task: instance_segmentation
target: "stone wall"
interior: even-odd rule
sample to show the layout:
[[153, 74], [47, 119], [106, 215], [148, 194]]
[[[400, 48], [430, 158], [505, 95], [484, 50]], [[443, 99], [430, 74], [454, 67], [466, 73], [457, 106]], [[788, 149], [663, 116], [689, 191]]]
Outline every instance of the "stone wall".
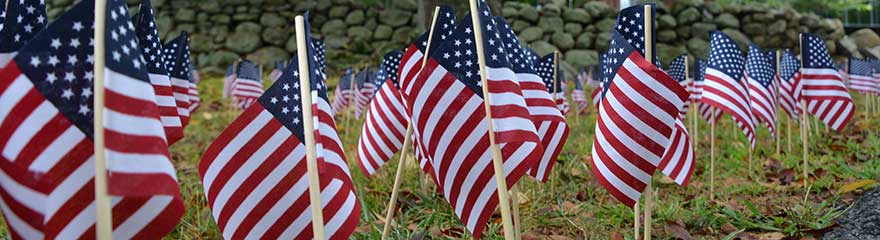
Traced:
[[[268, 66], [274, 61], [290, 58], [295, 50], [293, 17], [307, 10], [311, 13], [312, 34], [323, 38], [327, 44], [330, 72], [355, 64], [378, 64], [382, 55], [388, 51], [402, 48], [424, 30], [425, 15], [419, 6], [418, 0], [154, 0], [160, 33], [164, 41], [173, 38], [181, 31], [191, 31], [193, 58], [199, 67], [206, 70], [220, 70], [240, 57], [253, 60]], [[704, 59], [708, 53], [709, 30], [719, 29], [736, 39], [744, 49], [747, 42], [753, 42], [763, 48], [795, 48], [799, 32], [817, 33], [825, 38], [832, 52], [838, 55], [862, 56], [858, 49], [880, 46], [880, 38], [871, 30], [859, 31], [847, 37], [839, 19], [825, 19], [810, 13], [804, 14], [791, 9], [776, 9], [760, 5], [726, 6], [700, 0], [676, 0], [667, 5], [658, 2], [657, 30], [658, 54], [665, 65], [679, 54], [686, 52]], [[570, 9], [567, 0], [539, 0], [536, 5], [512, 1], [491, 1], [493, 11], [507, 18], [522, 41], [542, 55], [558, 49], [564, 56], [563, 67], [569, 74], [577, 68], [597, 64], [598, 53], [607, 49], [617, 11], [600, 1], [576, 0]], [[58, 15], [65, 6], [69, 6], [73, 0], [53, 0], [49, 2], [50, 18]], [[456, 1], [432, 0], [436, 2], [453, 2], [460, 18], [467, 10], [467, 5]], [[128, 0], [134, 12], [139, 0]]]

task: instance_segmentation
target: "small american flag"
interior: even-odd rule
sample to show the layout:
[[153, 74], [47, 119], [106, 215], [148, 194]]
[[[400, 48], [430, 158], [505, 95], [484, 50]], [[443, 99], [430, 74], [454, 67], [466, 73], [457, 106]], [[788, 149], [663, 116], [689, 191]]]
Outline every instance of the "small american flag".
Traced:
[[[519, 40], [509, 24], [502, 17], [494, 17], [496, 26], [505, 51], [506, 58], [510, 65], [510, 69], [516, 74], [516, 79], [522, 91], [522, 95], [525, 100], [528, 110], [536, 129], [544, 150], [541, 159], [536, 168], [530, 169], [528, 174], [541, 181], [547, 181], [554, 165], [566, 141], [570, 130], [565, 119], [564, 114], [558, 107], [559, 100], [553, 100], [557, 96], [564, 97], [562, 92], [553, 91], [555, 80], [560, 82], [564, 80], [556, 78], [556, 68], [553, 54], [549, 55], [543, 59], [533, 62], [528, 59], [531, 51], [522, 47]], [[562, 90], [556, 86], [555, 90]]]
[[[705, 103], [701, 101], [704, 87], [705, 85], [705, 76], [708, 62], [702, 59], [696, 59], [695, 64], [695, 73], [690, 90], [691, 91], [690, 96], [691, 101], [696, 102], [697, 109], [704, 120], [711, 124], [715, 121], [720, 118], [721, 113], [721, 109], [714, 108], [709, 104]], [[715, 118], [712, 118], [714, 112]]]
[[800, 98], [802, 90], [802, 86], [800, 78], [800, 61], [789, 50], [785, 50], [781, 56], [780, 65], [780, 70], [778, 76], [780, 84], [779, 101], [780, 106], [788, 113], [789, 117], [793, 119], [798, 119], [801, 113], [801, 107]]
[[354, 76], [353, 75], [353, 71], [350, 67], [344, 70], [342, 77], [341, 76], [334, 92], [334, 96], [332, 106], [332, 110], [335, 116], [345, 108], [350, 106], [352, 100], [353, 92], [352, 88], [353, 88], [352, 84]]
[[[540, 159], [543, 150], [516, 77], [505, 57], [509, 50], [504, 48], [499, 30], [485, 3], [481, 3], [479, 16], [485, 49], [487, 78], [492, 96], [491, 108], [497, 114], [492, 118], [497, 143], [503, 156], [507, 186], [498, 186], [495, 180], [484, 101], [479, 67], [472, 18], [468, 15], [455, 29], [438, 27], [434, 30], [446, 32], [443, 36], [448, 36], [440, 44], [431, 46], [430, 58], [419, 74], [418, 79], [405, 79], [400, 83], [408, 106], [411, 110], [415, 136], [420, 140], [423, 154], [430, 160], [431, 172], [438, 187], [458, 217], [476, 238], [480, 237], [498, 203], [497, 191], [499, 187], [506, 189], [513, 185], [530, 169], [534, 168]], [[441, 35], [435, 34], [434, 39]]]
[[606, 75], [611, 74], [606, 72], [611, 70], [606, 68], [609, 63], [608, 52], [600, 54], [599, 59], [599, 63], [600, 63], [597, 67], [597, 71], [593, 72], [594, 81], [593, 82], [595, 85], [591, 94], [591, 98], [594, 106], [598, 107], [604, 91], [603, 89], [605, 84], [608, 80]]
[[273, 70], [270, 72], [269, 77], [270, 81], [273, 83], [278, 80], [283, 71], [284, 65], [284, 61], [276, 61]]
[[554, 54], [550, 54], [540, 59], [539, 64], [535, 67], [538, 73], [541, 77], [552, 98], [556, 104], [557, 108], [561, 111], [563, 116], [569, 111], [569, 104], [565, 96], [566, 83], [564, 74], [558, 66], [556, 66], [557, 56]]
[[232, 85], [233, 85], [235, 80], [237, 77], [235, 72], [236, 68], [236, 64], [232, 63], [234, 64], [230, 64], [227, 68], [226, 74], [224, 78], [223, 93], [223, 99], [227, 98], [231, 96]]
[[874, 93], [876, 90], [876, 86], [875, 79], [873, 75], [875, 70], [872, 62], [868, 60], [865, 60], [850, 58], [848, 67], [849, 73], [850, 85], [849, 83], [850, 89], [855, 90], [862, 93]]
[[[314, 134], [319, 166], [322, 210], [325, 234], [328, 239], [348, 239], [358, 225], [361, 211], [331, 113], [324, 83], [319, 79], [314, 48], [308, 48], [309, 73], [299, 73], [298, 61], [292, 61], [273, 85], [224, 130], [206, 151], [199, 166], [199, 170], [207, 199], [218, 227], [226, 239], [311, 239], [313, 235], [311, 224], [311, 203], [309, 197], [306, 158], [305, 134]], [[303, 119], [299, 80], [300, 74], [310, 74], [311, 88], [313, 119]], [[303, 121], [314, 121], [315, 132], [304, 132]], [[310, 30], [306, 22], [306, 34]]]
[[371, 176], [386, 162], [390, 160], [393, 155], [398, 152], [403, 144], [406, 129], [409, 117], [405, 109], [403, 100], [399, 89], [397, 72], [403, 52], [398, 50], [386, 54], [378, 71], [383, 73], [380, 77], [384, 79], [369, 106], [358, 144], [357, 153], [360, 168], [366, 176]]
[[191, 77], [189, 81], [187, 95], [190, 101], [189, 111], [191, 114], [197, 110], [201, 105], [201, 99], [199, 95], [198, 86], [198, 71], [191, 67], [190, 68]]
[[324, 42], [321, 39], [311, 38], [311, 46], [314, 48], [316, 52], [313, 57], [316, 62], [317, 66], [316, 66], [320, 79], [323, 81], [327, 79], [326, 68], [326, 50]]
[[591, 73], [588, 73], [586, 69], [583, 69], [581, 73], [578, 77], [575, 82], [575, 87], [571, 94], [572, 96], [572, 100], [575, 104], [576, 110], [576, 114], [580, 114], [584, 112], [588, 108], [589, 104], [586, 98], [585, 91], [583, 85], [583, 83], [587, 81], [591, 81]]
[[188, 33], [182, 32], [178, 37], [163, 45], [165, 64], [168, 70], [171, 81], [172, 88], [178, 109], [178, 113], [184, 126], [188, 125], [191, 113], [189, 109], [192, 103], [190, 99], [189, 92], [190, 83], [189, 80], [190, 76], [188, 72], [189, 53], [188, 48]]
[[[683, 87], [687, 87], [689, 84], [687, 77], [686, 66], [687, 54], [682, 54], [674, 59], [671, 63], [666, 71], [669, 76], [680, 83]], [[689, 109], [690, 105], [690, 101], [686, 101], [680, 113], [682, 119], [685, 117]]]
[[354, 90], [355, 110], [355, 117], [360, 118], [365, 111], [374, 95], [376, 88], [375, 82], [371, 80], [373, 73], [371, 73], [369, 65], [367, 66], [358, 73], [355, 78]]
[[[11, 0], [7, 1], [6, 12], [0, 11], [4, 14], [0, 19], [0, 50], [0, 66], [6, 65], [14, 57], [16, 52], [20, 49], [38, 33], [45, 28], [47, 21], [47, 16], [45, 2], [44, 0]], [[8, 18], [9, 22], [2, 21], [6, 15], [15, 17]]]
[[855, 107], [851, 97], [839, 73], [832, 63], [831, 58], [823, 40], [819, 37], [815, 35], [804, 33], [801, 40], [802, 44], [801, 49], [803, 60], [803, 68], [801, 68], [803, 91], [803, 99], [807, 101], [806, 110], [811, 114], [819, 118], [830, 127], [838, 131], [842, 131], [849, 122], [853, 116]]
[[752, 43], [749, 47], [749, 52], [746, 64], [746, 79], [748, 83], [749, 95], [749, 104], [755, 121], [762, 122], [767, 125], [772, 135], [776, 133], [776, 86], [774, 82], [775, 70], [775, 57], [774, 52], [766, 53]]
[[[592, 170], [597, 180], [612, 196], [631, 208], [638, 200], [642, 192], [665, 156], [675, 155], [681, 148], [668, 151], [675, 133], [680, 110], [688, 96], [686, 90], [651, 62], [644, 59], [637, 49], [645, 46], [638, 42], [639, 35], [631, 33], [625, 36], [621, 34], [621, 28], [612, 31], [612, 39], [604, 67], [607, 79], [604, 83], [603, 92], [600, 96], [597, 121], [592, 151]], [[642, 13], [645, 5], [637, 5], [622, 10], [618, 18], [618, 24], [626, 23], [629, 28], [643, 32], [644, 17]], [[680, 158], [667, 160], [669, 162], [678, 162]], [[674, 166], [685, 165], [676, 163], [664, 164]], [[636, 49], [631, 43], [638, 43]]]
[[733, 40], [721, 31], [712, 31], [711, 36], [709, 61], [705, 75], [704, 88], [702, 93], [701, 102], [705, 103], [711, 106], [731, 115], [746, 136], [752, 148], [755, 148], [755, 131], [753, 119], [749, 102], [749, 94], [747, 84], [744, 77], [745, 63], [745, 59], [741, 51]]
[[17, 56], [0, 71], [0, 108], [5, 110], [0, 119], [3, 131], [0, 135], [0, 190], [3, 202], [3, 211], [12, 238], [29, 239], [87, 239], [95, 237], [94, 178], [94, 128], [93, 69], [103, 67], [106, 102], [103, 108], [109, 194], [113, 205], [113, 237], [117, 239], [158, 239], [174, 229], [184, 212], [175, 169], [171, 162], [156, 99], [133, 25], [129, 18], [125, 0], [108, 0], [107, 4], [105, 40], [106, 66], [94, 66], [94, 49], [90, 43], [94, 36], [94, 1], [80, 1], [20, 49]]
[[[836, 67], [841, 76], [844, 80], [843, 80], [847, 88], [851, 88], [850, 86], [850, 82], [851, 80], [848, 72], [847, 71], [847, 63], [838, 63]], [[871, 61], [874, 62], [876, 61]], [[875, 75], [877, 74], [876, 72]]]
[[241, 109], [247, 109], [263, 94], [264, 90], [259, 67], [256, 63], [246, 60], [244, 60], [238, 64], [236, 79], [232, 87], [232, 96], [237, 105]]
[[146, 62], [146, 67], [151, 84], [152, 84], [157, 97], [156, 102], [159, 108], [160, 118], [165, 129], [167, 142], [171, 145], [184, 137], [183, 124], [177, 109], [177, 106], [168, 71], [164, 61], [163, 50], [156, 26], [153, 12], [150, 0], [146, 0], [141, 3], [137, 17], [134, 21], [136, 32], [140, 46], [143, 50], [143, 56]]

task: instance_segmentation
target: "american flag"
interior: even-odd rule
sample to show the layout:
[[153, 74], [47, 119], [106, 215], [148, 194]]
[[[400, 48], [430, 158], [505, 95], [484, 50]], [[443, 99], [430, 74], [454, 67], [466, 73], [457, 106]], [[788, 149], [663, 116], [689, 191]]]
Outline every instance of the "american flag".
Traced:
[[790, 118], [797, 120], [801, 113], [801, 104], [800, 99], [802, 92], [802, 86], [800, 78], [800, 60], [788, 50], [784, 50], [781, 57], [780, 64], [780, 71], [778, 76], [780, 84], [779, 101], [780, 106], [787, 112]]
[[[201, 100], [199, 95], [197, 78], [195, 74], [191, 74], [191, 77], [188, 82], [188, 88], [187, 95], [190, 101], [189, 111], [191, 114], [197, 110], [201, 105]], [[190, 67], [190, 73], [196, 72], [195, 69]]]
[[850, 82], [851, 80], [848, 72], [847, 71], [847, 63], [838, 63], [836, 68], [837, 68], [838, 71], [843, 79], [844, 82], [847, 87], [847, 88], [851, 88], [850, 85], [851, 83]]
[[522, 90], [522, 94], [542, 144], [544, 151], [536, 168], [529, 170], [529, 174], [540, 181], [547, 181], [554, 165], [567, 139], [569, 131], [563, 112], [559, 109], [559, 100], [554, 100], [555, 97], [565, 98], [558, 85], [554, 89], [554, 84], [563, 82], [563, 78], [557, 78], [554, 54], [549, 55], [535, 64], [526, 57], [532, 52], [522, 47], [516, 35], [507, 21], [500, 17], [494, 17], [495, 25], [499, 29], [498, 33], [502, 42], [506, 59], [514, 73], [519, 86]]
[[334, 92], [334, 96], [332, 106], [332, 110], [335, 116], [345, 108], [350, 106], [352, 98], [353, 93], [352, 88], [353, 88], [352, 84], [354, 76], [352, 68], [348, 68], [344, 70], [343, 75], [339, 79], [339, 81]]
[[[708, 62], [702, 59], [695, 59], [695, 72], [694, 77], [690, 91], [690, 99], [695, 102], [698, 110], [703, 119], [710, 123], [710, 124], [719, 119], [721, 114], [721, 110], [713, 107], [709, 104], [705, 103], [701, 101], [704, 87], [705, 85], [705, 76]], [[715, 116], [714, 120], [712, 117], [713, 111]]]
[[315, 38], [311, 38], [312, 42], [311, 45], [315, 49], [316, 53], [314, 54], [314, 58], [316, 62], [316, 66], [320, 79], [323, 81], [327, 79], [326, 70], [326, 50], [325, 45], [323, 41]]
[[93, 138], [94, 130], [93, 68], [103, 68], [106, 103], [103, 110], [108, 182], [113, 214], [113, 237], [119, 239], [159, 239], [175, 228], [184, 211], [174, 167], [170, 160], [156, 99], [135, 34], [135, 29], [129, 18], [125, 2], [121, 0], [107, 1], [106, 24], [106, 66], [94, 66], [93, 47], [90, 43], [94, 36], [94, 1], [81, 1], [21, 48], [17, 56], [0, 71], [0, 117], [0, 150], [0, 190], [4, 216], [13, 239], [75, 239], [95, 237], [94, 178], [95, 170]]
[[753, 44], [750, 43], [748, 57], [746, 61], [746, 77], [749, 93], [749, 104], [755, 121], [762, 122], [767, 125], [772, 135], [776, 133], [776, 84], [774, 83], [775, 69], [775, 56], [773, 52], [766, 53]]
[[376, 89], [376, 85], [371, 79], [372, 74], [369, 66], [364, 67], [366, 68], [360, 70], [357, 74], [355, 78], [354, 90], [355, 110], [355, 117], [360, 118], [365, 111], [374, 95]]
[[237, 74], [231, 92], [234, 100], [240, 109], [248, 109], [264, 92], [263, 85], [259, 67], [256, 63], [246, 60], [244, 60], [238, 64]]
[[[424, 147], [423, 154], [428, 156], [434, 180], [456, 214], [475, 238], [479, 238], [498, 203], [497, 191], [499, 187], [496, 183], [484, 102], [478, 59], [474, 39], [474, 30], [471, 16], [466, 16], [464, 21], [453, 29], [439, 27], [434, 30], [446, 32], [440, 45], [431, 45], [428, 63], [421, 70], [417, 79], [405, 79], [401, 82], [407, 106], [411, 111], [415, 134]], [[495, 140], [503, 156], [507, 186], [501, 186], [505, 190], [517, 182], [530, 169], [534, 168], [540, 159], [543, 151], [516, 76], [506, 58], [507, 53], [495, 22], [485, 4], [481, 2], [479, 15], [485, 49], [487, 81], [491, 83], [491, 110], [496, 113], [493, 119]]]
[[755, 148], [755, 134], [753, 118], [749, 101], [749, 93], [744, 75], [745, 59], [740, 50], [734, 41], [721, 31], [712, 31], [711, 36], [709, 61], [707, 66], [705, 76], [704, 87], [700, 101], [731, 115], [734, 120], [741, 129], [749, 141], [752, 148]]
[[[419, 38], [409, 44], [403, 55], [399, 69], [398, 76], [399, 83], [401, 87], [401, 94], [404, 99], [408, 99], [407, 93], [411, 90], [403, 88], [410, 88], [414, 85], [402, 84], [405, 83], [412, 83], [414, 79], [418, 76], [422, 67], [426, 51], [433, 49], [436, 51], [440, 44], [447, 40], [456, 26], [455, 15], [452, 8], [448, 6], [442, 5], [439, 9], [434, 25], [433, 33], [427, 32], [423, 33]], [[426, 172], [433, 172], [431, 164], [430, 155], [425, 154], [427, 147], [422, 144], [418, 132], [414, 130], [413, 135], [414, 152], [416, 157], [419, 161], [420, 167]], [[409, 105], [406, 106], [408, 114], [414, 111]], [[429, 44], [428, 42], [429, 34], [434, 34]], [[431, 49], [426, 49], [430, 43]]]
[[383, 73], [379, 79], [384, 79], [369, 106], [361, 133], [357, 150], [358, 156], [358, 163], [363, 173], [367, 176], [373, 175], [386, 162], [390, 160], [393, 155], [399, 151], [403, 143], [409, 117], [407, 113], [400, 93], [397, 74], [403, 52], [399, 50], [386, 54], [378, 71]]
[[6, 16], [5, 10], [6, 4], [2, 4], [4, 5], [0, 5], [0, 33], [2, 33], [5, 19], [5, 14]]
[[[679, 82], [683, 87], [687, 87], [689, 84], [687, 77], [686, 67], [687, 61], [687, 54], [682, 54], [674, 59], [671, 63], [666, 71], [669, 76], [673, 79]], [[686, 101], [680, 113], [681, 118], [685, 117], [689, 109], [690, 105], [690, 101]]]
[[594, 106], [596, 106], [598, 112], [598, 107], [604, 91], [603, 89], [605, 84], [608, 80], [606, 76], [607, 75], [605, 66], [609, 64], [608, 52], [599, 54], [599, 64], [596, 71], [595, 69], [593, 73], [594, 81], [595, 85], [591, 94], [591, 98]]
[[[673, 149], [671, 154], [666, 152], [677, 130], [675, 122], [680, 121], [678, 114], [688, 96], [686, 90], [664, 72], [643, 57], [629, 42], [637, 42], [637, 40], [630, 41], [622, 35], [620, 29], [612, 31], [612, 39], [603, 69], [608, 80], [604, 82], [603, 92], [600, 96], [596, 128], [592, 150], [592, 170], [598, 182], [618, 200], [631, 207], [635, 204], [658, 166], [664, 159], [664, 155], [671, 156], [681, 149]], [[621, 11], [617, 22], [637, 21], [631, 28], [643, 31], [644, 17], [642, 13], [645, 5], [637, 5]], [[671, 157], [666, 165], [677, 166], [680, 159]], [[627, 37], [635, 37], [631, 32]], [[645, 47], [640, 43], [639, 48]]]
[[848, 68], [850, 83], [849, 85], [851, 89], [865, 94], [870, 93], [876, 92], [876, 86], [875, 79], [873, 75], [875, 70], [874, 65], [871, 61], [858, 59], [850, 58]]
[[806, 109], [811, 114], [819, 118], [830, 127], [838, 131], [842, 131], [849, 122], [853, 116], [855, 107], [841, 76], [833, 64], [824, 40], [815, 35], [804, 33], [801, 40], [802, 44], [801, 49], [803, 60], [803, 68], [801, 68], [803, 91], [803, 99], [807, 101]]
[[152, 85], [156, 95], [156, 101], [169, 145], [175, 143], [184, 137], [183, 124], [177, 109], [177, 105], [175, 100], [167, 67], [166, 67], [161, 43], [156, 26], [152, 7], [150, 0], [144, 0], [139, 7], [139, 13], [134, 20], [137, 38], [143, 51], [143, 56], [146, 62], [146, 68]]
[[[305, 134], [315, 134], [325, 235], [329, 239], [348, 239], [358, 225], [361, 210], [354, 189], [341, 145], [331, 113], [324, 83], [320, 80], [314, 59], [315, 50], [309, 47], [308, 60], [311, 87], [313, 119], [303, 119], [299, 80], [300, 75], [298, 61], [292, 61], [284, 71], [280, 79], [276, 82], [221, 133], [206, 151], [199, 166], [199, 170], [207, 199], [218, 227], [226, 239], [310, 239], [313, 235], [312, 228], [306, 159]], [[315, 132], [304, 132], [303, 121], [315, 121]], [[306, 34], [310, 30], [306, 24]]]
[[550, 54], [540, 59], [539, 63], [536, 67], [536, 71], [543, 81], [551, 96], [555, 101], [557, 108], [561, 111], [563, 116], [569, 111], [569, 104], [565, 96], [566, 83], [564, 74], [558, 66], [556, 65], [558, 56], [554, 54]]
[[[39, 32], [44, 29], [47, 23], [47, 17], [45, 4], [45, 0], [8, 0], [6, 6], [6, 12], [1, 11], [5, 16], [0, 18], [0, 48], [0, 66], [5, 65], [15, 57], [16, 52], [20, 49]], [[7, 13], [9, 17], [7, 21], [3, 21]]]
[[232, 95], [231, 94], [232, 86], [234, 82], [237, 77], [235, 72], [236, 68], [236, 64], [235, 63], [231, 64], [227, 67], [227, 69], [226, 74], [224, 78], [223, 93], [223, 99], [227, 98]]
[[274, 83], [274, 82], [278, 80], [278, 79], [282, 73], [284, 68], [284, 62], [282, 61], [276, 61], [273, 70], [270, 72], [269, 77], [270, 81]]
[[173, 92], [178, 110], [178, 114], [181, 118], [183, 126], [187, 126], [191, 115], [190, 110], [191, 101], [189, 95], [189, 88], [190, 84], [189, 79], [191, 77], [188, 72], [189, 53], [188, 48], [188, 33], [182, 32], [178, 37], [163, 45], [165, 63], [169, 73]]
[[575, 81], [575, 87], [571, 94], [572, 96], [572, 100], [575, 104], [576, 110], [576, 114], [580, 114], [584, 112], [588, 108], [589, 104], [586, 98], [585, 91], [583, 85], [583, 83], [587, 81], [591, 81], [591, 75], [585, 68]]

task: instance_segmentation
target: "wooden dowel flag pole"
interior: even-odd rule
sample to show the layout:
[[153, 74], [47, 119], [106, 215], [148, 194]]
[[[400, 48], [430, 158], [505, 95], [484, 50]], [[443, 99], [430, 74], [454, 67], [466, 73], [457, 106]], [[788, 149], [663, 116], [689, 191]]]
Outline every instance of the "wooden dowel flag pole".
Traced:
[[[648, 61], [653, 62], [654, 57], [653, 50], [653, 20], [653, 5], [647, 3], [644, 7], [644, 23], [645, 57]], [[649, 180], [649, 181], [645, 191], [644, 228], [644, 240], [651, 240], [652, 224], [652, 213], [653, 199], [654, 199], [652, 186], [653, 178]], [[653, 172], [649, 174], [653, 175]]]
[[780, 88], [782, 79], [780, 73], [781, 65], [780, 67], [781, 61], [781, 57], [782, 51], [777, 49], [776, 54], [776, 70], [775, 68], [777, 80], [775, 91], [775, 96], [774, 101], [775, 105], [774, 110], [776, 113], [776, 117], [774, 120], [775, 131], [776, 153], [778, 156], [781, 152], [781, 137], [779, 121], [779, 117], [780, 113], [779, 109], [780, 105], [779, 104]]
[[715, 193], [715, 150], [716, 150], [715, 141], [716, 141], [715, 136], [717, 121], [717, 113], [714, 108], [710, 108], [711, 113], [710, 140], [710, 201], [714, 201]]
[[515, 239], [515, 236], [510, 207], [509, 198], [502, 156], [499, 146], [496, 143], [494, 125], [492, 120], [491, 103], [491, 96], [489, 93], [489, 88], [483, 42], [482, 29], [482, 24], [480, 24], [480, 13], [477, 7], [477, 0], [470, 0], [470, 11], [473, 23], [475, 43], [477, 52], [483, 95], [485, 97], [484, 102], [489, 139], [493, 157], [493, 164], [496, 182], [500, 210], [501, 210], [503, 230], [505, 239]]
[[[808, 182], [808, 136], [806, 126], [809, 125], [807, 118], [807, 110], [806, 112], [807, 102], [803, 98], [803, 93], [801, 97], [802, 113], [802, 119], [801, 134], [803, 153], [803, 183], [805, 191], [805, 196], [807, 193], [806, 191], [808, 187], [807, 180]], [[798, 38], [800, 43], [799, 45], [802, 49], [803, 43], [803, 38], [801, 33]], [[801, 59], [801, 71], [803, 68], [803, 59]], [[802, 58], [802, 54], [800, 57]]]
[[[396, 205], [405, 168], [407, 159], [408, 146], [411, 145], [413, 127], [412, 120], [408, 118], [408, 122], [404, 138], [404, 142], [401, 148], [400, 154], [400, 158], [391, 195], [386, 212], [386, 222], [383, 228], [382, 237], [383, 240], [387, 239], [391, 226], [393, 222], [394, 212]], [[433, 14], [433, 19], [428, 34], [428, 38], [422, 63], [420, 69], [424, 67], [428, 60], [432, 39], [433, 32], [439, 12], [440, 7], [435, 7]], [[421, 174], [420, 176], [420, 182], [421, 180]], [[418, 171], [421, 172], [420, 168]]]
[[107, 170], [106, 168], [107, 164], [105, 150], [104, 113], [106, 75], [104, 69], [106, 65], [106, 56], [105, 52], [106, 40], [104, 36], [106, 28], [106, 0], [95, 0], [95, 30], [94, 63], [93, 67], [94, 77], [94, 117], [93, 121], [94, 127], [94, 133], [93, 138], [94, 142], [95, 172], [94, 186], [95, 192], [96, 222], [96, 238], [100, 240], [107, 240], [112, 239], [112, 211], [110, 199], [108, 193]]
[[[326, 239], [324, 233], [324, 222], [322, 210], [321, 192], [318, 171], [314, 124], [313, 118], [311, 93], [310, 84], [310, 74], [300, 74], [300, 90], [301, 90], [304, 132], [307, 159], [308, 185], [312, 222], [311, 223], [314, 235], [314, 239]], [[308, 58], [308, 52], [306, 42], [304, 24], [304, 17], [300, 15], [295, 17], [296, 38], [299, 70], [300, 73], [309, 73]]]

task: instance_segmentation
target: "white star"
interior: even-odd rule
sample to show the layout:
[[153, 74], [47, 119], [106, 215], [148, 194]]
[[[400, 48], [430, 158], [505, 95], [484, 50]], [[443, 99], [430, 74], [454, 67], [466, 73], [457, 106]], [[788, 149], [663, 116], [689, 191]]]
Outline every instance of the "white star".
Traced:
[[79, 109], [78, 112], [79, 113], [83, 115], [87, 115], [90, 111], [90, 110], [86, 105], [82, 104], [81, 104]]

